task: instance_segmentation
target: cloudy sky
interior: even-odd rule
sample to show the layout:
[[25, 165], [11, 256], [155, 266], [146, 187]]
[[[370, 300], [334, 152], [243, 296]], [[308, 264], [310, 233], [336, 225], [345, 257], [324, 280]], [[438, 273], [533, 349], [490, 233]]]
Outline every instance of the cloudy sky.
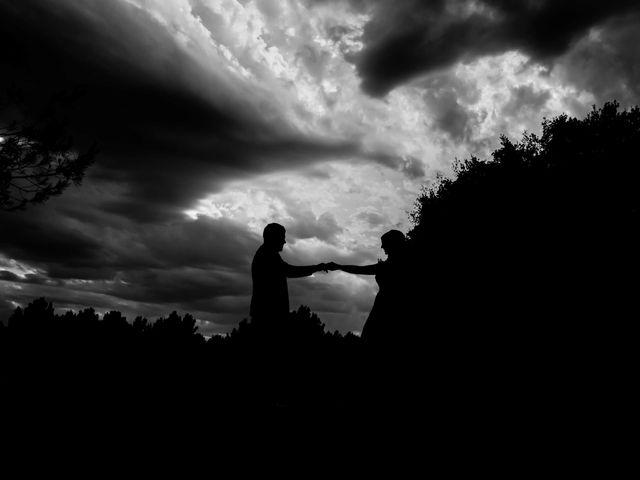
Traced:
[[[486, 159], [503, 133], [517, 140], [525, 130], [538, 133], [541, 120], [563, 112], [581, 117], [593, 106], [615, 98], [625, 107], [640, 103], [640, 2], [633, 0], [127, 0], [0, 0], [0, 88], [20, 86], [27, 106], [35, 110], [56, 92], [80, 92], [69, 113], [70, 128], [79, 147], [98, 141], [101, 152], [82, 183], [46, 203], [20, 212], [0, 212], [0, 320], [38, 296], [46, 296], [61, 310], [94, 307], [100, 313], [116, 308], [132, 318], [139, 314], [155, 318], [175, 310], [198, 317], [202, 333], [226, 332], [247, 316], [251, 292], [250, 264], [265, 225], [273, 220], [287, 227], [289, 241], [281, 256], [292, 265], [333, 261], [362, 264], [384, 258], [378, 237], [388, 229], [410, 230], [409, 214], [420, 191], [439, 175], [452, 175], [452, 161], [476, 155]], [[306, 304], [322, 318], [329, 330], [360, 331], [377, 290], [373, 279], [334, 272], [288, 281], [292, 306]]]

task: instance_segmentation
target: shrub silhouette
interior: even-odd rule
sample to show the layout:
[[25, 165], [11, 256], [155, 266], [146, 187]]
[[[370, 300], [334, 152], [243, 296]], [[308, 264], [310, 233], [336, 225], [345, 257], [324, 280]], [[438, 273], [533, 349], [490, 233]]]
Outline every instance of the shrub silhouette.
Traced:
[[52, 303], [40, 297], [23, 309], [17, 307], [6, 326], [0, 329], [0, 344], [3, 363], [11, 372], [15, 391], [24, 395], [18, 403], [24, 403], [48, 390], [66, 398], [93, 392], [92, 397], [97, 406], [108, 400], [118, 402], [125, 398], [150, 405], [146, 413], [167, 409], [187, 409], [193, 401], [206, 401], [208, 406], [234, 410], [261, 411], [274, 408], [301, 408], [320, 404], [337, 406], [347, 398], [336, 393], [337, 386], [346, 384], [346, 375], [355, 373], [349, 367], [358, 339], [352, 333], [344, 337], [336, 332], [327, 333], [318, 316], [304, 306], [277, 322], [281, 327], [268, 333], [261, 326], [244, 321], [228, 336], [215, 336], [207, 340], [199, 333], [195, 318], [188, 314], [181, 316], [176, 312], [153, 321], [139, 316], [131, 323], [118, 311], [106, 312], [101, 320], [92, 308], [56, 315]]
[[[419, 198], [413, 216], [415, 226], [410, 233], [414, 255], [422, 259], [423, 267], [436, 272], [437, 279], [422, 284], [434, 288], [444, 299], [457, 297], [460, 301], [448, 313], [455, 314], [457, 309], [474, 316], [481, 314], [540, 321], [561, 317], [567, 320], [595, 313], [592, 294], [598, 298], [630, 291], [624, 274], [637, 260], [635, 245], [638, 239], [638, 150], [640, 146], [640, 110], [636, 108], [621, 112], [617, 103], [613, 102], [579, 120], [563, 115], [543, 122], [543, 136], [525, 134], [521, 142], [514, 143], [502, 136], [501, 147], [494, 152], [492, 161], [482, 161], [474, 157], [456, 164], [456, 179], [443, 179]], [[615, 305], [605, 302], [597, 308], [599, 314], [607, 315]]]
[[456, 179], [443, 178], [419, 198], [413, 213], [414, 228], [409, 234], [412, 253], [416, 259], [414, 304], [418, 345], [445, 385], [451, 382], [464, 387], [450, 389], [458, 399], [466, 393], [485, 398], [481, 405], [493, 412], [500, 398], [520, 398], [508, 408], [526, 410], [551, 391], [557, 400], [552, 408], [537, 411], [557, 421], [561, 402], [576, 404], [566, 421], [585, 413], [612, 392], [609, 378], [622, 378], [629, 373], [627, 359], [633, 350], [631, 326], [627, 311], [632, 311], [637, 289], [638, 256], [640, 108], [621, 111], [615, 101], [591, 112], [583, 121], [563, 115], [543, 122], [543, 135], [525, 134], [517, 144], [504, 137], [490, 162], [473, 157], [456, 164]]

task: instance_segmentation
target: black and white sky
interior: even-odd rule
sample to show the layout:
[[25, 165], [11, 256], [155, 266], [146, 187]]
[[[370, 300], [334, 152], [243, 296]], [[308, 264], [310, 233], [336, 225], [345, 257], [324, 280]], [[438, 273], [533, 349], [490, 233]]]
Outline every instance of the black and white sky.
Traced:
[[[24, 211], [0, 213], [0, 321], [37, 296], [46, 296], [61, 310], [94, 307], [100, 313], [116, 308], [131, 318], [141, 314], [153, 319], [175, 310], [198, 317], [201, 333], [227, 332], [247, 315], [251, 292], [250, 263], [266, 223], [275, 221], [287, 227], [288, 243], [281, 256], [292, 264], [332, 262], [364, 264], [384, 257], [378, 237], [389, 228], [410, 229], [409, 213], [421, 190], [439, 175], [451, 175], [454, 159], [476, 155], [485, 159], [498, 144], [500, 133], [517, 140], [524, 131], [539, 132], [541, 119], [563, 113], [581, 117], [594, 106], [616, 98], [624, 108], [640, 103], [640, 2], [629, 0], [0, 0], [0, 89], [18, 85], [34, 111], [52, 95], [73, 90], [81, 93], [69, 113], [70, 128], [79, 147], [98, 141], [101, 151], [82, 184], [47, 202]], [[377, 290], [373, 279], [334, 272], [288, 282], [292, 306], [306, 304], [320, 316], [330, 330], [360, 331]], [[611, 174], [609, 166], [602, 165], [603, 176]]]

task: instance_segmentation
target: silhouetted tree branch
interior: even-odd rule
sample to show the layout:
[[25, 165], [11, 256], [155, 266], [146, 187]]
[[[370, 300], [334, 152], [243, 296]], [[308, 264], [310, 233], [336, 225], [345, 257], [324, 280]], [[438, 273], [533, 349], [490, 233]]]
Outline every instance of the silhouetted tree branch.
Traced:
[[[0, 125], [0, 209], [5, 210], [23, 209], [29, 204], [42, 203], [52, 196], [61, 194], [71, 183], [78, 185], [81, 181], [88, 166], [94, 162], [98, 150], [95, 144], [83, 153], [78, 153], [74, 148], [73, 141], [66, 129], [65, 122], [59, 118], [52, 108], [36, 121], [30, 122], [22, 120], [5, 120]], [[10, 103], [6, 101], [0, 104], [0, 119], [15, 112], [15, 108], [10, 111]]]

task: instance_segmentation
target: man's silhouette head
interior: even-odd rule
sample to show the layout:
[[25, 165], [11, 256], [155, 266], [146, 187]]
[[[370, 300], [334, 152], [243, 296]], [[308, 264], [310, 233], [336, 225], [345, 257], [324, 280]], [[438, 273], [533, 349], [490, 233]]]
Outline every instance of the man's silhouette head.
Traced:
[[381, 246], [382, 248], [388, 256], [392, 256], [400, 252], [404, 248], [406, 240], [405, 235], [401, 232], [397, 230], [391, 230], [382, 235], [381, 240], [382, 244]]
[[269, 223], [264, 229], [263, 234], [264, 244], [269, 248], [274, 250], [278, 252], [282, 251], [283, 247], [286, 242], [285, 237], [286, 232], [285, 228], [281, 225], [276, 223]]

